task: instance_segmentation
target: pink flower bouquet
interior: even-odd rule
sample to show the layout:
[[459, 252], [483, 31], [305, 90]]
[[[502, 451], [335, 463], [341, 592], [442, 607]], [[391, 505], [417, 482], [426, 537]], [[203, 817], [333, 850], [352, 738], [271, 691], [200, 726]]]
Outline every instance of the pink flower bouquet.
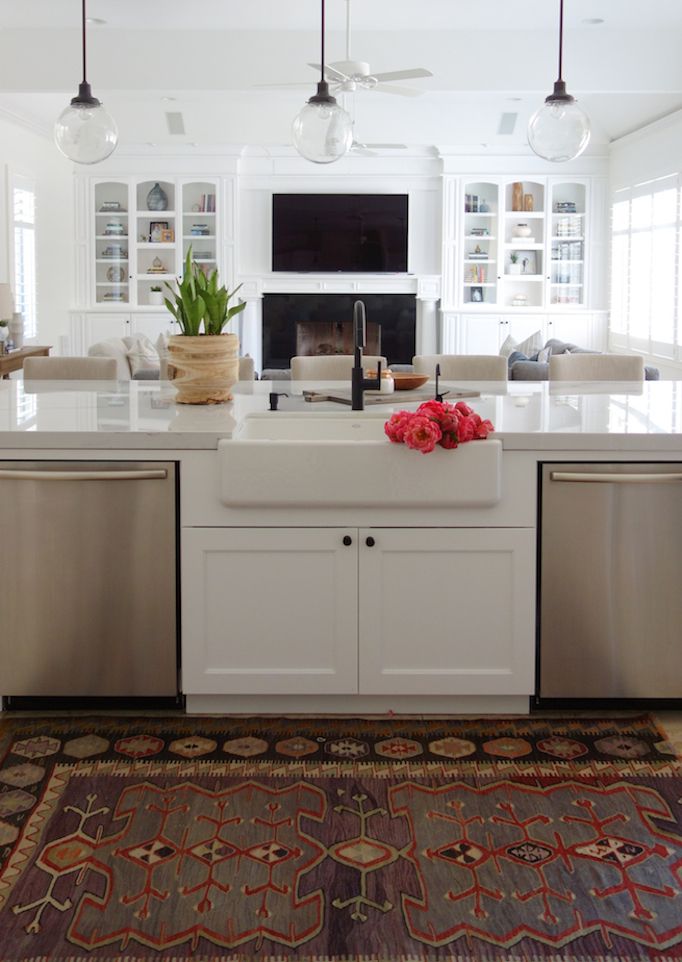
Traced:
[[422, 453], [428, 453], [434, 450], [437, 445], [447, 449], [456, 448], [459, 444], [478, 439], [484, 439], [495, 429], [489, 419], [484, 420], [465, 403], [461, 401], [454, 404], [432, 400], [420, 405], [415, 412], [400, 411], [392, 415], [384, 427], [387, 436], [393, 443], [404, 443], [409, 447]]

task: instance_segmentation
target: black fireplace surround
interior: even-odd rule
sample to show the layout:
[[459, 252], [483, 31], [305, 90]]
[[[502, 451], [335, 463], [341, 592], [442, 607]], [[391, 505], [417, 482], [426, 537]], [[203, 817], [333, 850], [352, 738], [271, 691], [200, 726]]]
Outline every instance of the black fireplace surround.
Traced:
[[311, 324], [322, 322], [338, 325], [338, 330], [352, 322], [354, 304], [357, 299], [365, 303], [368, 326], [375, 323], [381, 327], [381, 348], [379, 353], [387, 358], [388, 364], [410, 364], [415, 353], [416, 301], [414, 294], [386, 294], [266, 294], [263, 298], [263, 369], [289, 369], [291, 357], [297, 354], [297, 326], [302, 323]]

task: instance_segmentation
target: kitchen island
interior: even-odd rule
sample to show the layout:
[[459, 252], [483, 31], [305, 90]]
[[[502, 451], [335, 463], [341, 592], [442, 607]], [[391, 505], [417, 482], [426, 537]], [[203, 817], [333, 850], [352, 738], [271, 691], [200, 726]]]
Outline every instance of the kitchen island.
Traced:
[[[474, 385], [481, 395], [466, 401], [497, 427], [493, 443], [499, 447], [499, 493], [495, 498], [458, 497], [457, 467], [481, 441], [454, 451], [438, 450], [427, 456], [402, 448], [395, 453], [410, 472], [452, 466], [454, 496], [425, 502], [418, 492], [379, 504], [280, 501], [275, 453], [288, 442], [256, 440], [272, 469], [260, 491], [274, 491], [271, 501], [232, 503], [229, 496], [229, 444], [244, 437], [244, 426], [267, 410], [269, 383], [237, 384], [232, 404], [202, 408], [175, 405], [172, 386], [149, 382], [91, 385], [41, 384], [34, 394], [19, 380], [0, 385], [0, 442], [3, 460], [171, 460], [179, 464], [180, 490], [179, 510], [181, 589], [181, 686], [190, 712], [526, 712], [535, 689], [538, 465], [547, 462], [682, 461], [682, 383], [650, 382], [635, 386], [522, 383]], [[281, 411], [266, 417], [359, 419], [363, 416], [330, 404], [312, 406], [296, 396], [280, 401]], [[369, 478], [377, 466], [371, 456], [389, 441], [361, 441], [363, 470]], [[397, 392], [392, 404], [367, 410], [366, 417], [383, 419], [409, 402]], [[295, 396], [304, 385], [292, 384], [289, 391]]]

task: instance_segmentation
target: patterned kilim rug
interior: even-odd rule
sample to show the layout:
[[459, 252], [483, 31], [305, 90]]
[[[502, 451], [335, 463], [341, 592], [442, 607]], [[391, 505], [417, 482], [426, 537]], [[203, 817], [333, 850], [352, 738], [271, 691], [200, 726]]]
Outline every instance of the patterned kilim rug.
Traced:
[[563, 720], [380, 721], [219, 718], [127, 719], [69, 718], [0, 721], [0, 959], [4, 962], [150, 962], [530, 962], [665, 962], [682, 959], [682, 768], [651, 719]]

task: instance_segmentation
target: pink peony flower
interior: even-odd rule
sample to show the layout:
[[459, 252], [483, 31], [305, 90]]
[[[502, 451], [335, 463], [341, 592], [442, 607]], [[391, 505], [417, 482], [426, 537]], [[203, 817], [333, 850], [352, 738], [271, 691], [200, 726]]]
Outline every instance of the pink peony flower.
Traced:
[[404, 411], [400, 411], [393, 414], [385, 424], [384, 429], [387, 436], [393, 443], [403, 443], [405, 431], [410, 420], [414, 416], [412, 412]]
[[422, 453], [428, 453], [434, 450], [436, 444], [440, 441], [442, 434], [441, 430], [437, 423], [428, 417], [416, 413], [410, 419], [404, 432], [404, 441], [409, 447]]
[[488, 419], [482, 421], [477, 425], [476, 438], [479, 439], [486, 439], [489, 433], [494, 432], [494, 427], [492, 422]]
[[459, 427], [459, 439], [460, 443], [463, 443], [474, 440], [476, 436], [476, 426], [474, 418], [471, 416], [465, 416], [460, 418]]
[[435, 400], [430, 400], [419, 405], [416, 413], [424, 416], [428, 416], [434, 418], [439, 421], [445, 415], [453, 413], [455, 409], [452, 405], [446, 402], [439, 402]]
[[458, 446], [459, 440], [459, 426], [460, 418], [454, 413], [446, 413], [440, 420], [439, 424], [442, 436], [439, 445], [447, 449], [452, 449]]
[[411, 448], [426, 453], [434, 450], [436, 444], [446, 449], [455, 449], [459, 444], [478, 439], [485, 439], [495, 428], [489, 420], [482, 420], [479, 414], [462, 401], [454, 404], [432, 400], [422, 403], [415, 412], [401, 411], [393, 414], [383, 427], [387, 436], [393, 443], [405, 443]]

